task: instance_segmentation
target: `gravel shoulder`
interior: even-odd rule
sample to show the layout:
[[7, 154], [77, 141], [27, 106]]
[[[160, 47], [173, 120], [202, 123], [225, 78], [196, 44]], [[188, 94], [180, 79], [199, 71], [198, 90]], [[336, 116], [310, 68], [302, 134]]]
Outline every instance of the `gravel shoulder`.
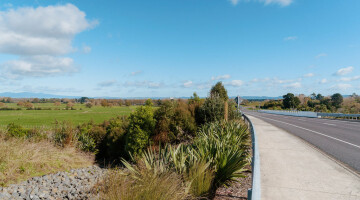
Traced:
[[0, 186], [0, 199], [12, 199], [16, 200], [20, 199], [33, 200], [45, 200], [80, 199], [95, 199], [91, 191], [94, 186], [105, 174], [106, 170], [95, 165], [90, 167], [70, 170], [69, 172], [59, 172], [55, 174], [46, 175], [39, 177], [35, 177], [23, 182], [19, 184], [14, 184], [7, 187], [1, 188]]

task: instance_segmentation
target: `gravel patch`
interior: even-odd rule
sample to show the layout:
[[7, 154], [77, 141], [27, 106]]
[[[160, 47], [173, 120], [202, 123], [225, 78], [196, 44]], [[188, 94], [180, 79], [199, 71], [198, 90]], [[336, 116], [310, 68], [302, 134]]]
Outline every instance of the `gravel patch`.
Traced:
[[106, 174], [106, 170], [94, 165], [90, 167], [70, 170], [69, 172], [60, 172], [55, 174], [45, 175], [41, 177], [35, 177], [23, 182], [19, 184], [14, 184], [4, 188], [0, 187], [0, 199], [5, 200], [9, 199], [14, 200], [61, 200], [66, 199], [70, 200], [81, 199], [95, 199], [91, 191], [95, 184], [99, 182], [101, 178]]

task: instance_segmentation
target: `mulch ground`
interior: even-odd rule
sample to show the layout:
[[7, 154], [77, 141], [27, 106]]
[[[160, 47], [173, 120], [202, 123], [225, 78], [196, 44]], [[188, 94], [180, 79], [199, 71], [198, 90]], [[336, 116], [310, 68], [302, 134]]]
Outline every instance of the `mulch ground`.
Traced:
[[215, 195], [214, 200], [247, 200], [247, 195], [248, 189], [252, 187], [251, 186], [252, 178], [251, 167], [249, 167], [249, 171], [245, 172], [246, 176], [245, 178], [240, 178], [229, 186], [227, 187], [224, 186], [217, 189]]

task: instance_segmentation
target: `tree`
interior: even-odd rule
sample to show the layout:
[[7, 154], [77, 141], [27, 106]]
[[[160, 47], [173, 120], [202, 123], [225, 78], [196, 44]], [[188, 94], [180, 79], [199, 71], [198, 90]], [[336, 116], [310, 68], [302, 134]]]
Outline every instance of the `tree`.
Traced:
[[228, 118], [228, 96], [227, 91], [224, 87], [222, 83], [223, 82], [218, 82], [211, 88], [210, 92], [210, 96], [211, 98], [216, 97], [218, 97], [222, 99], [224, 103], [224, 119], [227, 120]]
[[292, 108], [292, 109], [297, 107], [300, 103], [300, 102], [299, 98], [294, 96], [294, 94], [290, 93], [287, 94], [283, 96], [284, 100], [283, 98], [283, 104], [284, 108]]
[[318, 95], [317, 93], [316, 100], [320, 100], [320, 101], [324, 99], [325, 97], [319, 93]]
[[29, 102], [27, 102], [23, 105], [28, 109], [30, 109], [34, 108], [33, 104]]
[[312, 100], [315, 100], [316, 98], [316, 93], [312, 93], [310, 96]]
[[40, 99], [38, 98], [34, 98], [32, 101], [32, 103], [39, 103], [40, 101]]
[[89, 98], [87, 97], [81, 97], [78, 101], [82, 104], [86, 102]]
[[130, 100], [125, 99], [127, 100], [125, 100], [125, 104], [128, 108], [128, 106], [131, 106], [131, 104]]
[[68, 102], [66, 106], [66, 109], [73, 109], [74, 103], [70, 102]]
[[219, 82], [217, 83], [211, 88], [210, 92], [210, 96], [213, 97], [218, 96], [225, 101], [227, 101], [229, 99], [228, 96], [227, 91], [224, 87], [222, 83], [223, 82]]
[[152, 107], [153, 105], [153, 103], [151, 99], [147, 99], [145, 102], [145, 106], [149, 106]]
[[340, 93], [336, 93], [332, 95], [331, 98], [332, 105], [337, 108], [340, 108], [342, 103], [343, 103], [343, 97]]
[[53, 104], [56, 106], [60, 106], [61, 104], [61, 102], [57, 101]]
[[192, 95], [188, 101], [189, 104], [198, 103], [201, 101], [200, 97], [198, 96], [196, 92], [195, 93], [194, 91], [193, 96]]
[[104, 100], [101, 100], [101, 106], [106, 107], [110, 106], [109, 105], [108, 101], [106, 99], [102, 99]]
[[196, 113], [196, 122], [199, 124], [209, 123], [212, 122], [224, 120], [225, 107], [224, 106], [224, 100], [218, 96], [214, 96], [216, 97], [208, 97]]

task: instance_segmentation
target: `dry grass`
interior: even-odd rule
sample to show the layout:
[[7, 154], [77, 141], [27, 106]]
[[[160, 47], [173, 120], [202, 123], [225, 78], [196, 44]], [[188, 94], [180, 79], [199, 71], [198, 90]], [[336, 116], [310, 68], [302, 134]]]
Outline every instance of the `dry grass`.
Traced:
[[166, 200], [170, 199], [174, 200], [189, 199], [182, 182], [180, 176], [175, 173], [154, 174], [153, 172], [142, 168], [139, 172], [135, 177], [120, 170], [113, 170], [109, 172], [107, 176], [104, 180], [103, 186], [100, 190], [100, 199], [107, 200]]
[[35, 176], [39, 176], [60, 171], [66, 171], [75, 168], [79, 168], [89, 166], [93, 164], [93, 159], [90, 155], [78, 152], [74, 147], [58, 148], [48, 141], [32, 142], [28, 140], [13, 138], [6, 140], [0, 135], [0, 186], [6, 186], [6, 185], [19, 182]]

